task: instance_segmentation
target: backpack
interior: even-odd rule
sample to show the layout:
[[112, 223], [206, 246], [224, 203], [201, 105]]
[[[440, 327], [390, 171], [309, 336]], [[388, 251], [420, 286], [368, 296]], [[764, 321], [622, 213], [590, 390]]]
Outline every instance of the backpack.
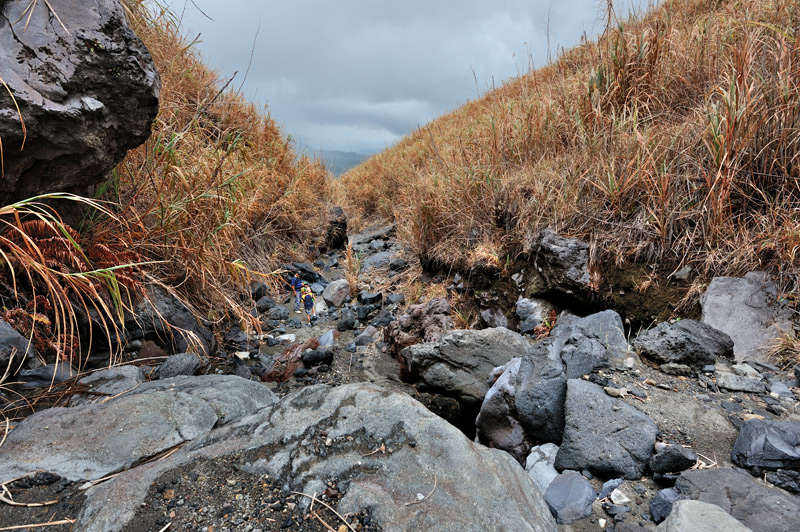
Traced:
[[303, 298], [305, 306], [311, 306], [313, 302], [313, 298], [312, 294], [308, 293]]

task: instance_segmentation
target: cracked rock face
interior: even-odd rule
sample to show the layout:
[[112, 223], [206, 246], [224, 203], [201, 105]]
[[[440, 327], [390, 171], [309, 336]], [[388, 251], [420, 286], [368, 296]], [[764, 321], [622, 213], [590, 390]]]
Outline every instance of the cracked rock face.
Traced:
[[[104, 179], [129, 150], [143, 143], [150, 135], [150, 126], [158, 111], [160, 79], [149, 52], [129, 26], [119, 2], [112, 0], [63, 0], [53, 4], [62, 26], [44, 2], [35, 3], [28, 23], [28, 0], [7, 0], [0, 3], [0, 72], [14, 99], [4, 89], [0, 91], [0, 138], [3, 142], [4, 176], [0, 183], [0, 197], [7, 202], [55, 191], [81, 192]], [[26, 130], [24, 135], [14, 101], [19, 108]]]

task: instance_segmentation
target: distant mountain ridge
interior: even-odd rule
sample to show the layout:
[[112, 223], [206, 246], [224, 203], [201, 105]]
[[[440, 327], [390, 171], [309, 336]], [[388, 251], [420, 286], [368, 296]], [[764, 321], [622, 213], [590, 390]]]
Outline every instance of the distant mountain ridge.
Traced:
[[305, 144], [301, 144], [299, 151], [308, 153], [311, 156], [323, 161], [326, 168], [337, 177], [366, 160], [373, 154], [370, 152], [363, 152], [328, 150], [316, 150]]

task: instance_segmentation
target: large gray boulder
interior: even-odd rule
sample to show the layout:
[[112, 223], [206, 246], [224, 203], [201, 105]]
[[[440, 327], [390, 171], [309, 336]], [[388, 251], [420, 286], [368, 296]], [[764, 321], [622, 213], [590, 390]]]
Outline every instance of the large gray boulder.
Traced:
[[476, 425], [478, 441], [506, 451], [522, 463], [534, 443], [519, 420], [515, 407], [514, 396], [519, 384], [521, 358], [514, 358], [509, 363], [494, 371], [503, 371], [500, 376], [488, 391], [481, 406], [480, 411], [476, 419]]
[[166, 379], [181, 376], [190, 376], [196, 374], [203, 367], [204, 363], [203, 359], [195, 353], [180, 353], [167, 357], [157, 370], [159, 379]]
[[741, 429], [731, 453], [731, 458], [736, 465], [759, 472], [763, 470], [792, 469], [800, 469], [800, 423], [794, 422], [779, 422], [753, 419], [745, 422]]
[[[161, 495], [148, 489], [159, 484], [168, 472], [200, 461], [209, 466], [217, 463], [262, 478], [266, 475], [279, 480], [286, 490], [321, 494], [333, 478], [342, 494], [334, 506], [341, 515], [368, 509], [373, 522], [384, 530], [470, 531], [483, 532], [487, 530], [553, 532], [558, 528], [536, 487], [508, 454], [472, 443], [460, 432], [404, 393], [390, 392], [369, 384], [353, 384], [332, 388], [324, 386], [307, 387], [282, 399], [279, 403], [219, 429], [159, 461], [142, 465], [87, 491], [87, 498], [74, 529], [88, 532], [120, 530], [134, 521], [138, 523], [161, 510], [150, 508], [163, 502]], [[194, 491], [206, 486], [216, 490], [220, 479], [200, 477], [193, 484]], [[408, 504], [418, 500], [417, 492], [428, 496], [422, 504]], [[387, 452], [372, 452], [383, 443]], [[180, 528], [184, 525], [173, 519], [173, 526]], [[239, 501], [226, 501], [235, 508]]]
[[648, 416], [620, 400], [608, 396], [601, 387], [587, 381], [573, 379], [568, 381], [565, 409], [565, 427], [563, 440], [556, 458], [555, 467], [559, 470], [569, 469], [580, 470], [587, 469], [604, 478], [620, 476], [631, 480], [640, 478], [646, 469], [653, 450], [658, 429]]
[[14, 375], [21, 367], [25, 367], [26, 363], [34, 359], [38, 356], [38, 352], [32, 343], [13, 328], [5, 321], [0, 318], [0, 375], [4, 374], [7, 369], [10, 369], [9, 374]]
[[625, 358], [633, 355], [628, 350], [622, 320], [617, 312], [610, 310], [606, 310], [583, 318], [571, 320], [555, 329], [551, 334], [554, 338], [554, 348], [557, 349], [565, 366], [566, 377], [570, 379], [582, 377], [599, 368], [616, 367], [621, 367]]
[[141, 460], [148, 458], [183, 442], [191, 440], [244, 415], [275, 402], [277, 397], [263, 385], [232, 376], [205, 376], [192, 378], [184, 377], [142, 384], [126, 394], [104, 403], [79, 405], [67, 408], [50, 408], [31, 415], [10, 432], [3, 446], [3, 459], [0, 463], [0, 483], [39, 470], [49, 471], [71, 480], [95, 480], [112, 473], [124, 470]]
[[339, 307], [350, 298], [350, 283], [345, 279], [337, 279], [339, 280], [332, 281], [323, 291], [322, 295], [325, 302], [334, 307]]
[[396, 258], [396, 253], [391, 251], [382, 251], [366, 257], [361, 263], [361, 272], [368, 272], [375, 269], [387, 268], [393, 259]]
[[439, 341], [407, 347], [401, 353], [410, 374], [424, 384], [431, 391], [455, 398], [467, 405], [480, 405], [484, 398], [489, 387], [485, 381], [495, 367], [500, 366], [521, 355], [529, 346], [529, 342], [522, 336], [505, 328], [491, 328], [482, 330], [457, 330], [446, 333]]
[[108, 398], [132, 391], [141, 385], [145, 380], [144, 371], [139, 367], [130, 365], [108, 368], [95, 372], [79, 380], [81, 384], [85, 385], [89, 394], [79, 393], [72, 396], [70, 400], [70, 406], [88, 403], [103, 402]]
[[476, 422], [478, 438], [482, 443], [509, 451], [522, 462], [533, 442], [561, 442], [564, 426], [564, 409], [567, 379], [581, 377], [598, 369], [619, 366], [632, 353], [628, 351], [621, 318], [615, 311], [604, 311], [584, 318], [574, 319], [559, 325], [552, 330], [550, 337], [527, 348], [519, 363], [509, 365], [487, 393]]
[[216, 340], [209, 328], [199, 322], [187, 307], [175, 297], [156, 285], [149, 285], [146, 296], [137, 305], [133, 316], [128, 316], [125, 323], [125, 329], [130, 340], [147, 339], [153, 341], [170, 353], [198, 352], [201, 356], [213, 354], [216, 348]]
[[[151, 134], [151, 124], [158, 111], [160, 79], [149, 52], [129, 26], [120, 2], [104, 0], [63, 0], [52, 4], [66, 31], [44, 3], [25, 0], [6, 0], [0, 4], [0, 61], [2, 77], [21, 112], [26, 134], [21, 126], [15, 105], [5, 87], [0, 92], [0, 136], [3, 144], [4, 176], [0, 181], [0, 201], [5, 203], [47, 192], [65, 191], [85, 193], [89, 187], [106, 179], [111, 169], [132, 149], [143, 143]], [[27, 10], [32, 4], [33, 10], [29, 25]]]
[[633, 342], [633, 347], [639, 354], [660, 364], [673, 363], [686, 365], [696, 370], [708, 365], [713, 365], [718, 357], [733, 358], [733, 342], [727, 334], [717, 330], [707, 324], [693, 320], [687, 319], [674, 323], [662, 322], [655, 327], [640, 334]]
[[734, 342], [734, 354], [737, 361], [754, 360], [765, 362], [767, 349], [770, 343], [780, 338], [781, 334], [792, 330], [791, 311], [783, 302], [778, 300], [778, 292], [774, 283], [762, 272], [749, 272], [743, 278], [729, 277], [717, 277], [713, 278], [706, 291], [701, 297], [702, 313], [701, 321], [729, 335]]
[[730, 468], [689, 470], [682, 473], [675, 486], [675, 491], [686, 498], [717, 505], [741, 523], [755, 532], [767, 532], [800, 530], [800, 498], [792, 496], [778, 489], [768, 487], [743, 471]]
[[753, 532], [716, 505], [706, 503], [698, 501], [680, 500], [673, 504], [672, 511], [664, 522], [656, 528], [656, 532]]

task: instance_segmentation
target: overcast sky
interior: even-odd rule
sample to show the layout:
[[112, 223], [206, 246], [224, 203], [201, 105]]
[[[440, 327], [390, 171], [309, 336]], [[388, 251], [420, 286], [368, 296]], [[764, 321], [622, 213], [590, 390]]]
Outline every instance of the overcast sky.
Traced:
[[[377, 152], [428, 121], [473, 99], [504, 80], [527, 71], [530, 64], [542, 67], [548, 60], [548, 27], [551, 55], [555, 57], [560, 47], [568, 48], [578, 43], [584, 33], [593, 38], [603, 27], [602, 0], [224, 0], [172, 0], [171, 8], [180, 16], [189, 39], [200, 33], [199, 49], [204, 58], [226, 78], [239, 71], [231, 87], [240, 87], [252, 53], [253, 59], [242, 90], [251, 101], [268, 105], [271, 114], [293, 137], [315, 149]], [[633, 0], [613, 0], [618, 14], [627, 13]]]

